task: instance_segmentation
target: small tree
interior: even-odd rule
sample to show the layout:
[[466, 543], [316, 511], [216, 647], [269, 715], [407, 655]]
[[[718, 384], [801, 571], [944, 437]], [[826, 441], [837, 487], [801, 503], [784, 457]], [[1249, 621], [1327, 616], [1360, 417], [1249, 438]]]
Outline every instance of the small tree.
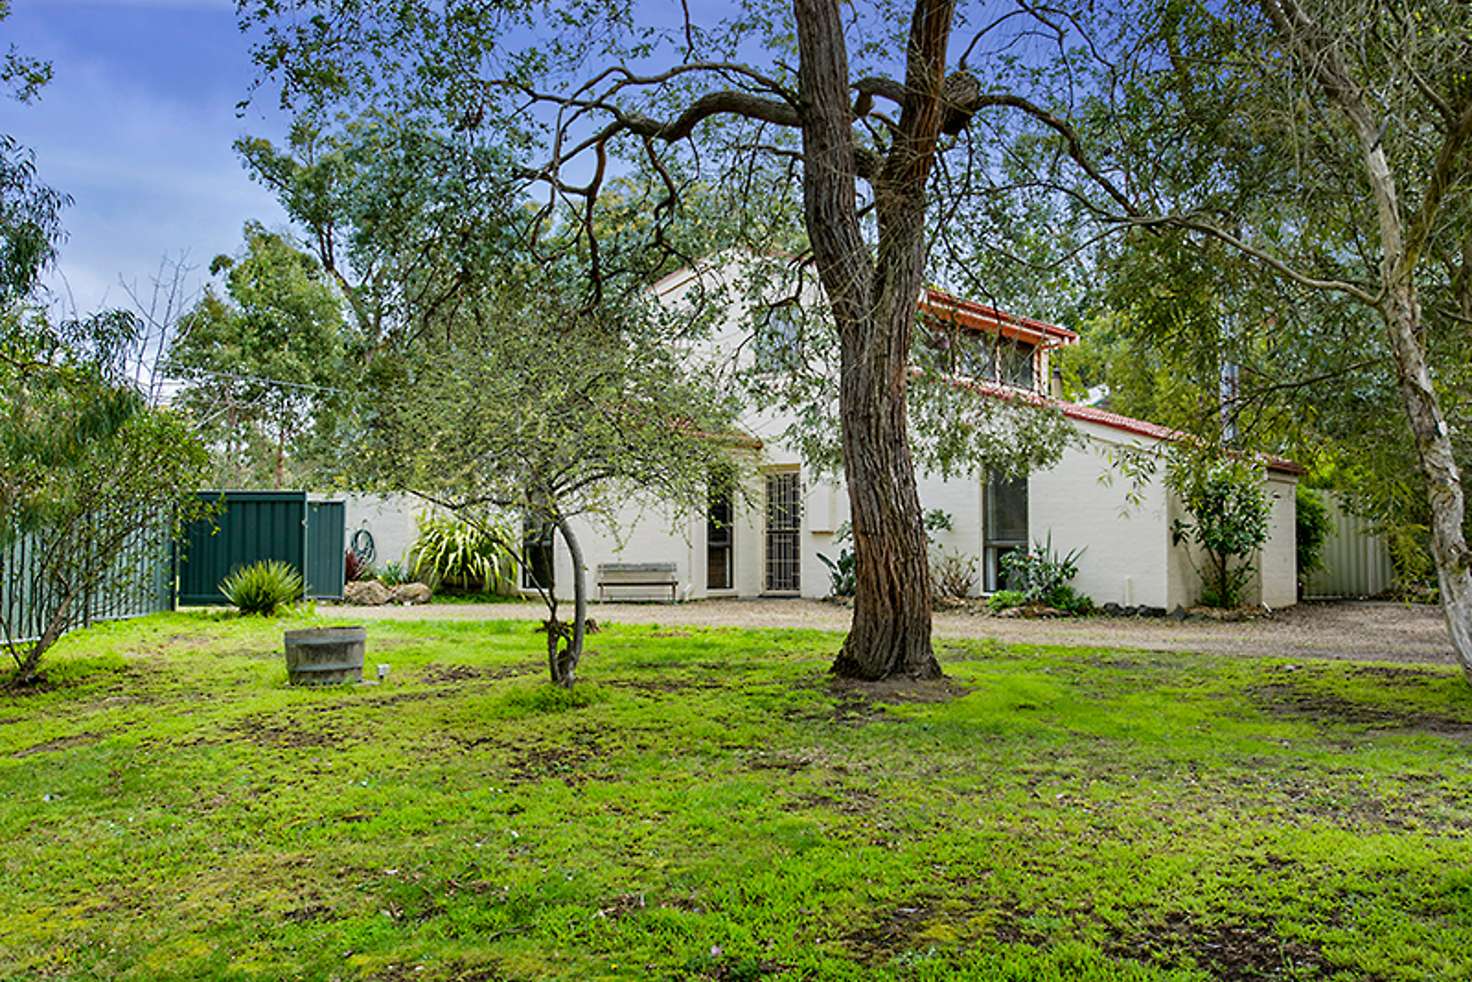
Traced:
[[1168, 472], [1167, 483], [1181, 498], [1192, 521], [1178, 520], [1172, 524], [1173, 544], [1191, 541], [1207, 552], [1205, 568], [1197, 567], [1203, 581], [1201, 602], [1209, 607], [1232, 608], [1240, 606], [1245, 588], [1255, 568], [1252, 558], [1269, 536], [1269, 507], [1261, 474], [1255, 466], [1239, 460], [1192, 460], [1178, 458]]
[[0, 313], [0, 532], [0, 581], [10, 581], [18, 571], [8, 568], [15, 539], [23, 537], [33, 559], [23, 571], [32, 586], [26, 601], [39, 632], [33, 635], [9, 621], [9, 609], [0, 609], [0, 639], [16, 667], [14, 680], [21, 685], [36, 680], [43, 655], [85, 612], [86, 599], [100, 593], [125, 594], [155, 575], [147, 550], [158, 550], [206, 508], [192, 494], [207, 473], [207, 456], [182, 419], [174, 412], [149, 407], [142, 393], [117, 375], [135, 326], [129, 318], [113, 315], [53, 327], [37, 316], [21, 321]]
[[686, 510], [705, 506], [711, 476], [731, 467], [733, 407], [637, 309], [616, 320], [608, 309], [596, 317], [560, 300], [562, 293], [549, 277], [522, 268], [472, 310], [397, 354], [381, 356], [372, 375], [384, 387], [367, 414], [368, 434], [359, 456], [360, 476], [377, 486], [410, 491], [456, 513], [531, 563], [520, 539], [507, 543], [508, 529], [555, 530], [572, 558], [575, 613], [570, 625], [560, 621], [558, 596], [550, 583], [532, 581], [548, 609], [548, 667], [552, 683], [570, 688], [583, 650], [587, 596], [583, 554], [573, 522], [582, 515], [615, 524], [622, 508], [639, 500]]

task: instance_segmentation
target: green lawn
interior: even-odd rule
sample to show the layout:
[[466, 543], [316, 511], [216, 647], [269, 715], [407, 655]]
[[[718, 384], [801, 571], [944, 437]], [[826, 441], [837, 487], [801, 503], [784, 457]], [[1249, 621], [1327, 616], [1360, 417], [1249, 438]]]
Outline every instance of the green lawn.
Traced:
[[202, 614], [160, 616], [69, 637], [51, 663], [51, 689], [0, 701], [0, 978], [305, 978], [874, 977], [1022, 979], [1472, 979], [1472, 696], [1451, 669], [1280, 662], [946, 643], [942, 657], [955, 686], [881, 697], [831, 689], [824, 669], [840, 638], [820, 633], [614, 627], [592, 637], [582, 687], [570, 699], [542, 683], [543, 638], [524, 623], [382, 623], [369, 626], [370, 661], [393, 665], [387, 685], [324, 691], [286, 687], [276, 623]]

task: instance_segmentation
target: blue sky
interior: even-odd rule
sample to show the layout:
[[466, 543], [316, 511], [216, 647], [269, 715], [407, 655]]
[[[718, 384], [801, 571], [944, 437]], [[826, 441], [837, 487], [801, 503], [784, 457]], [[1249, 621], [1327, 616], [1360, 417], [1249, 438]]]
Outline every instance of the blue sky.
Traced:
[[242, 224], [252, 218], [281, 227], [286, 217], [269, 193], [248, 179], [230, 145], [243, 132], [278, 137], [285, 129], [269, 94], [239, 117], [235, 105], [248, 94], [253, 75], [246, 39], [237, 31], [232, 0], [14, 0], [12, 16], [0, 25], [0, 46], [16, 45], [23, 53], [51, 60], [56, 77], [30, 106], [0, 100], [0, 132], [10, 133], [35, 151], [42, 179], [76, 199], [64, 218], [69, 236], [49, 282], [58, 292], [68, 285], [81, 312], [127, 302], [118, 277], [146, 285], [163, 255], [184, 253], [201, 268], [216, 254], [238, 249]]

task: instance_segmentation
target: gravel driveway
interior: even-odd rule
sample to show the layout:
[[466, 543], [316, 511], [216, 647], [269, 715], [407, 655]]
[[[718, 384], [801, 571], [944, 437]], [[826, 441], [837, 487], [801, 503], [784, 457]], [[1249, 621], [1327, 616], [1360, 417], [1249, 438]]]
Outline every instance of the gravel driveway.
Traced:
[[[1231, 623], [1209, 621], [1096, 617], [1074, 620], [1019, 620], [958, 611], [937, 611], [934, 622], [936, 636], [943, 638], [991, 638], [1010, 643], [1056, 644], [1277, 657], [1305, 657], [1454, 664], [1454, 657], [1439, 608], [1384, 602], [1307, 602], [1255, 621]], [[611, 603], [590, 605], [590, 615], [603, 623], [749, 627], [796, 627], [840, 631], [848, 627], [850, 611], [842, 606], [814, 600], [761, 599], [757, 600], [708, 600], [679, 604]], [[350, 613], [354, 618], [380, 620], [470, 620], [543, 619], [546, 611], [538, 604], [439, 604], [422, 607], [321, 607], [325, 613]]]

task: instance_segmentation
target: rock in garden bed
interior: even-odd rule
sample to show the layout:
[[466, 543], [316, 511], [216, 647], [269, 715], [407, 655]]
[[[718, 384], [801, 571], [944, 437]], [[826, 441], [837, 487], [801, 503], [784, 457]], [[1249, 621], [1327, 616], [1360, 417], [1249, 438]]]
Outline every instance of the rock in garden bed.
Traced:
[[432, 594], [430, 588], [425, 584], [417, 582], [396, 585], [391, 591], [390, 602], [409, 605], [429, 604]]

